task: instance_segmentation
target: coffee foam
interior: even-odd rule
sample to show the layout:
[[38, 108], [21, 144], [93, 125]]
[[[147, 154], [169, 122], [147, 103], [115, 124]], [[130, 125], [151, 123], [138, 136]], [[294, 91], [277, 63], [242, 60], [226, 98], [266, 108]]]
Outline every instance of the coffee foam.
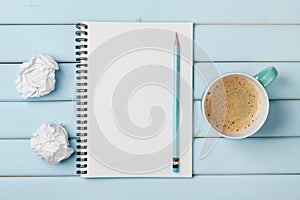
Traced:
[[204, 108], [206, 117], [211, 126], [218, 131], [222, 133], [229, 133], [238, 132], [245, 129], [249, 128], [253, 124], [257, 118], [257, 113], [259, 109], [260, 100], [259, 94], [252, 82], [245, 77], [240, 75], [227, 75], [218, 80], [212, 84], [209, 90], [204, 98]]

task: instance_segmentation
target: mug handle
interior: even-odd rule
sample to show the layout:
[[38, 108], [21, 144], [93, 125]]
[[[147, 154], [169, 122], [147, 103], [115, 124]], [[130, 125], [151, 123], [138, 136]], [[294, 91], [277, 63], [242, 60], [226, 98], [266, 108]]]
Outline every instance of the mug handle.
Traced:
[[272, 66], [264, 69], [254, 76], [255, 80], [256, 79], [265, 87], [267, 86], [277, 77], [278, 73], [277, 69], [274, 67]]

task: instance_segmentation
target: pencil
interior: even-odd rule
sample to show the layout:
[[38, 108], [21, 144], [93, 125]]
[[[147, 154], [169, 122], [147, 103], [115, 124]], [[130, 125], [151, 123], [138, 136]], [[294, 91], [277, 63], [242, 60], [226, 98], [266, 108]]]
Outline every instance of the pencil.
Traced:
[[179, 137], [178, 133], [179, 129], [179, 108], [180, 78], [180, 47], [178, 39], [177, 33], [175, 33], [174, 48], [174, 96], [174, 100], [173, 104], [174, 106], [173, 111], [174, 109], [173, 118], [173, 167], [173, 172], [178, 173], [179, 171]]

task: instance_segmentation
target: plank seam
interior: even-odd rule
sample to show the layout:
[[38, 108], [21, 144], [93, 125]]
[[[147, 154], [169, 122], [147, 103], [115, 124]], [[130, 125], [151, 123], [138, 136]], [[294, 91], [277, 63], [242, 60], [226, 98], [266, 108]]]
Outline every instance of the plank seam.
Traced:
[[[9, 65], [18, 64], [22, 64], [23, 62], [18, 61], [16, 62], [0, 62], [0, 65], [4, 65], [2, 64]], [[77, 64], [80, 62], [72, 61], [59, 61], [56, 63], [61, 64]]]
[[[273, 102], [274, 101], [299, 101], [300, 99], [300, 98], [289, 98], [285, 99], [279, 98], [273, 98], [275, 99], [270, 99], [268, 100]], [[196, 98], [192, 100], [195, 102], [199, 102], [203, 99]]]
[[[0, 103], [28, 103], [32, 102], [33, 103], [38, 103], [55, 102], [59, 103], [62, 102], [76, 102], [76, 100], [74, 99], [63, 99], [45, 100], [31, 100], [15, 99], [7, 100], [3, 99], [2, 101], [0, 98]], [[272, 102], [275, 101], [299, 101], [300, 99], [300, 98], [296, 98], [292, 99], [293, 98], [285, 99], [280, 98], [276, 99], [270, 99], [268, 100]], [[196, 103], [201, 101], [203, 99], [196, 98], [192, 100]]]
[[[260, 61], [250, 60], [246, 61], [240, 60], [241, 61], [236, 60], [238, 61], [193, 61], [194, 64], [200, 64], [205, 63], [203, 64], [210, 63], [300, 63], [300, 61], [285, 61], [281, 60], [275, 61]], [[1, 62], [0, 60], [0, 65], [8, 65], [21, 64], [24, 62], [18, 61], [11, 61]], [[72, 61], [59, 61], [56, 63], [61, 64], [77, 64], [80, 62]]]
[[[274, 139], [279, 138], [277, 139], [284, 138], [300, 138], [300, 136], [252, 136], [245, 139], [267, 139], [276, 138]], [[226, 139], [226, 138], [219, 136], [206, 136], [208, 137], [200, 136], [194, 136], [193, 139], [207, 139], [212, 138], [210, 139], [215, 138]]]
[[196, 61], [192, 62], [195, 64], [208, 63], [299, 63], [300, 61], [284, 61], [280, 60], [276, 61], [256, 61], [254, 60], [250, 61], [251, 60], [246, 61], [240, 60], [240, 61], [238, 60], [236, 61]]
[[[229, 176], [227, 177], [236, 176], [234, 177], [239, 176], [300, 176], [300, 173], [241, 173], [239, 174], [193, 174], [193, 177], [210, 176]], [[50, 175], [44, 176], [46, 175], [39, 175], [21, 176], [17, 176], [9, 175], [5, 176], [1, 175], [0, 178], [51, 178], [55, 177], [60, 178], [64, 177], [69, 178], [76, 177], [80, 178], [80, 176], [78, 175]], [[121, 178], [99, 178], [99, 180], [112, 179], [123, 179]], [[160, 178], [147, 178], [142, 177], [144, 178], [137, 178], [140, 179], [162, 179]], [[177, 178], [179, 179], [186, 180], [186, 178]], [[129, 179], [137, 179], [135, 178], [126, 178]], [[165, 178], [168, 179], [170, 178]]]
[[[194, 26], [299, 26], [300, 24], [300, 23], [194, 23]], [[1, 23], [0, 26], [74, 26], [78, 23]], [[97, 20], [97, 22], [111, 22], [109, 21], [101, 20]], [[123, 22], [137, 22], [135, 21], [131, 21], [128, 20]], [[156, 22], [154, 21], [144, 21], [147, 22]], [[177, 21], [167, 21], [170, 22], [179, 22]]]
[[0, 103], [28, 103], [32, 102], [37, 103], [54, 102], [76, 102], [76, 100], [72, 99], [62, 99], [46, 100], [22, 100], [24, 99], [17, 100], [11, 99], [13, 100], [1, 100], [0, 98]]
[[74, 26], [77, 24], [75, 23], [6, 23], [8, 24], [4, 23], [1, 23], [0, 26]]
[[299, 26], [300, 24], [300, 23], [194, 23], [194, 26]]
[[[285, 139], [300, 138], [300, 136], [252, 136], [247, 138], [244, 140], [251, 139]], [[0, 138], [0, 141], [6, 141], [4, 140], [11, 141], [26, 140], [30, 140], [30, 137], [18, 137], [16, 138]], [[216, 136], [206, 136], [208, 137], [200, 136], [194, 136], [193, 139], [212, 139], [214, 138], [225, 139], [227, 138]], [[71, 137], [69, 137], [69, 141], [76, 140], [80, 137], [73, 136]]]

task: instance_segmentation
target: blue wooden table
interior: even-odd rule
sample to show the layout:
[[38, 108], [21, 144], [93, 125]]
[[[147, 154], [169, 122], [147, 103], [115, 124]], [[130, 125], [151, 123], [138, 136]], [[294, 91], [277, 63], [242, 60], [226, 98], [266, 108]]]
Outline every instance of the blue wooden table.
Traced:
[[[14, 0], [16, 1], [1, 1], [0, 24], [0, 152], [1, 161], [0, 168], [0, 199], [20, 199], [24, 200], [41, 199], [157, 199], [273, 199], [300, 199], [300, 130], [299, 126], [300, 108], [300, 1], [296, 0], [222, 0], [187, 0], [183, 1], [159, 0], [145, 1], [139, 0], [115, 1], [117, 0], [103, 1], [89, 0], [81, 1], [67, 0], [63, 1], [55, 0]], [[193, 179], [98, 179], [88, 180], [79, 178], [75, 173], [75, 156], [58, 165], [50, 165], [39, 159], [31, 149], [29, 141], [32, 134], [43, 122], [48, 121], [64, 124], [70, 134], [70, 145], [75, 146], [75, 120], [73, 110], [73, 98], [75, 70], [74, 38], [75, 24], [81, 21], [135, 21], [139, 16], [144, 21], [185, 21], [194, 22], [194, 40], [209, 57], [205, 56], [201, 50], [195, 50], [194, 62], [195, 72], [195, 88], [196, 94], [194, 104], [195, 108], [199, 107], [205, 84], [202, 72], [211, 68], [217, 69], [220, 73], [233, 72], [242, 72], [254, 74], [268, 65], [276, 66], [280, 76], [267, 88], [270, 98], [270, 114], [264, 127], [253, 137], [237, 141], [220, 138], [211, 152], [204, 158], [200, 158], [200, 152], [205, 142], [216, 141], [215, 135], [205, 134], [207, 127], [198, 114], [195, 118], [200, 121], [199, 130], [194, 139]], [[25, 100], [17, 94], [14, 84], [20, 63], [40, 52], [51, 55], [59, 62], [60, 70], [57, 74], [57, 89], [49, 95], [39, 99]]]

